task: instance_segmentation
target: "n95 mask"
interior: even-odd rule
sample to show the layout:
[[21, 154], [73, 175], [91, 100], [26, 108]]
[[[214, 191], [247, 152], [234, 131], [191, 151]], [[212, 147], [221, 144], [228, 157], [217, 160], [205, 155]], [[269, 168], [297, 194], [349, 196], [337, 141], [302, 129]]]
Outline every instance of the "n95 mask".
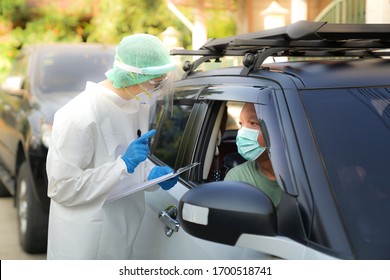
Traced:
[[249, 128], [245, 127], [243, 127], [238, 130], [236, 140], [236, 146], [237, 144], [239, 154], [249, 161], [253, 161], [257, 159], [265, 150], [266, 148], [261, 146], [258, 142], [258, 140], [259, 130]]

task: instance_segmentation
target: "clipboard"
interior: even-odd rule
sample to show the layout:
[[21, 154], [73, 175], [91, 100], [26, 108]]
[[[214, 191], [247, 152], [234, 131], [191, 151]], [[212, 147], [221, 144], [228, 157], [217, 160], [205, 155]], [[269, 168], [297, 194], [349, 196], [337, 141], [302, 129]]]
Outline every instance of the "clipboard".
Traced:
[[187, 171], [196, 166], [200, 164], [200, 162], [196, 162], [180, 168], [175, 171], [159, 177], [154, 179], [143, 182], [134, 186], [133, 186], [124, 192], [118, 193], [116, 193], [110, 196], [106, 199], [105, 203], [111, 202], [123, 197], [139, 191], [143, 190], [159, 183], [170, 179], [182, 173]]
[[190, 164], [186, 166], [182, 167], [178, 169], [172, 174], [177, 175], [178, 175], [184, 172], [189, 170], [194, 167], [200, 164], [200, 162], [196, 162], [191, 164]]

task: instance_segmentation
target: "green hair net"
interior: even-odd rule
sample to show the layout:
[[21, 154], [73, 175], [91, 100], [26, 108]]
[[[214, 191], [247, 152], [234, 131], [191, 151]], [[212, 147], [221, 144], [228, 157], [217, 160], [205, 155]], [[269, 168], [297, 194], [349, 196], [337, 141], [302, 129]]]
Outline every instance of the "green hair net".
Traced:
[[116, 54], [112, 69], [111, 69], [105, 73], [106, 77], [112, 82], [115, 88], [121, 88], [145, 82], [152, 79], [159, 77], [173, 70], [175, 65], [171, 62], [168, 49], [164, 47], [161, 41], [155, 36], [147, 34], [135, 34], [123, 38], [120, 43], [116, 47]]

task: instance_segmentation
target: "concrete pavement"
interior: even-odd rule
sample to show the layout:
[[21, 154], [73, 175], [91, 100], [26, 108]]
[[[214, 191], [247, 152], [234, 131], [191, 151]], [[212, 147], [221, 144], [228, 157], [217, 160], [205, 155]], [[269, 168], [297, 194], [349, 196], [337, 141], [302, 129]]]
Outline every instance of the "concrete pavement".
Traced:
[[41, 254], [33, 255], [25, 253], [21, 248], [19, 244], [18, 238], [17, 221], [17, 217], [16, 209], [13, 205], [13, 200], [11, 197], [7, 198], [0, 197], [0, 260], [39, 260], [46, 259], [46, 254]]

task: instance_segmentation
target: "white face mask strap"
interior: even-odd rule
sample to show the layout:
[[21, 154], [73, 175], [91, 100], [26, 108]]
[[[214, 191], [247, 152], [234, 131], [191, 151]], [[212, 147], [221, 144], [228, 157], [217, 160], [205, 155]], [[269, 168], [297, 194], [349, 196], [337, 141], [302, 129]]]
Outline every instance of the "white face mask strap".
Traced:
[[143, 87], [142, 83], [139, 83], [138, 86], [141, 87], [141, 88], [144, 92], [146, 96], [150, 98], [152, 97], [152, 93], [144, 86]]
[[133, 94], [126, 89], [126, 87], [123, 87], [124, 90], [130, 97], [135, 99], [139, 101], [141, 99], [139, 97]]

